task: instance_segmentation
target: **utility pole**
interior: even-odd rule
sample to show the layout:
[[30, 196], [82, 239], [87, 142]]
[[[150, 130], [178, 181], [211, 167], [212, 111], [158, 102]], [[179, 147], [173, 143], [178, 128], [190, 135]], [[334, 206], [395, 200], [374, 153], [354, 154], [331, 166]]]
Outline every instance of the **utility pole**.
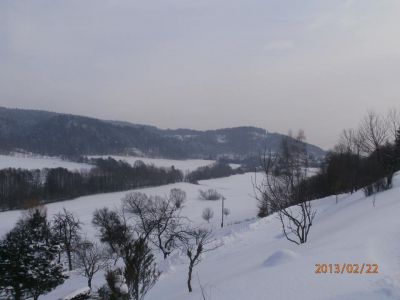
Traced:
[[225, 197], [222, 196], [222, 209], [221, 213], [222, 219], [221, 224], [221, 228], [223, 228], [224, 224], [224, 203]]

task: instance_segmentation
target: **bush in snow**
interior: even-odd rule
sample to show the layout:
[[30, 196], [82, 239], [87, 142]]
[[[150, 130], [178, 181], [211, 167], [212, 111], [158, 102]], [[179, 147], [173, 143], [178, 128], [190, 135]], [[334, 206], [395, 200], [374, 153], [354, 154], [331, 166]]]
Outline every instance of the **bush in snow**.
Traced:
[[230, 209], [226, 208], [224, 208], [223, 211], [224, 216], [228, 217], [229, 216], [231, 212], [230, 213]]
[[207, 190], [199, 190], [199, 199], [202, 200], [208, 200], [215, 201], [221, 199], [222, 199], [223, 196], [216, 190], [214, 189], [209, 189]]
[[176, 207], [177, 209], [181, 209], [182, 208], [184, 203], [186, 200], [186, 192], [180, 189], [176, 188], [172, 189], [171, 189], [169, 198]]
[[118, 268], [119, 269], [113, 270], [108, 270], [105, 275], [106, 280], [107, 284], [102, 287], [98, 290], [98, 293], [100, 300], [126, 300], [130, 299], [129, 296], [128, 287], [125, 281], [122, 270]]

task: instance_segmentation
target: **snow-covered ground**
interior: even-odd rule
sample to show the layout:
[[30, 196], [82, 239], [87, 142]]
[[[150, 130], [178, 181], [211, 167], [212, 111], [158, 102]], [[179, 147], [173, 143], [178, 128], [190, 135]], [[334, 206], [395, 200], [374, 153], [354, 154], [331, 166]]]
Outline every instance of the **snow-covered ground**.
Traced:
[[206, 166], [211, 164], [216, 161], [210, 160], [195, 159], [181, 160], [177, 160], [158, 158], [151, 158], [132, 156], [105, 155], [101, 156], [89, 156], [89, 158], [106, 158], [111, 157], [117, 160], [122, 160], [127, 162], [132, 165], [138, 160], [142, 161], [146, 164], [153, 164], [158, 167], [169, 167], [173, 166], [178, 169], [184, 172], [188, 171], [192, 171], [200, 167]]
[[92, 168], [93, 166], [88, 164], [66, 161], [56, 157], [48, 157], [17, 154], [19, 155], [0, 155], [0, 169], [9, 168], [37, 169], [48, 168], [56, 168], [60, 167], [65, 168], [69, 170], [86, 170]]
[[[183, 182], [156, 187], [138, 189], [133, 191], [143, 192], [152, 195], [158, 195], [162, 196], [167, 195], [172, 188], [179, 188], [183, 190], [187, 193], [187, 199], [182, 214], [188, 217], [193, 221], [197, 223], [202, 222], [201, 214], [204, 207], [209, 207], [213, 209], [215, 213], [215, 219], [210, 221], [216, 224], [220, 224], [219, 214], [221, 207], [221, 201], [206, 201], [198, 199], [200, 189], [216, 188], [225, 198], [225, 207], [229, 208], [231, 212], [227, 219], [227, 222], [234, 222], [241, 221], [247, 218], [255, 217], [257, 211], [251, 181], [252, 173], [245, 173], [247, 174], [238, 175], [217, 179], [201, 181], [199, 185], [192, 184]], [[47, 210], [50, 217], [63, 209], [64, 207], [78, 215], [80, 220], [84, 223], [83, 230], [88, 233], [88, 236], [93, 236], [95, 233], [91, 223], [92, 216], [95, 209], [104, 207], [115, 208], [120, 207], [121, 199], [130, 191], [119, 192], [93, 195], [81, 197], [71, 200], [53, 203], [47, 205]], [[0, 213], [0, 236], [12, 228], [15, 222], [22, 213], [18, 210], [14, 210]]]
[[[75, 170], [87, 170], [93, 167], [93, 165], [83, 163], [79, 163], [63, 160], [57, 157], [51, 157], [28, 154], [27, 155], [18, 153], [19, 154], [7, 155], [0, 155], [0, 169], [9, 168], [36, 169], [61, 167], [72, 171]], [[169, 167], [173, 166], [178, 169], [184, 172], [189, 172], [201, 167], [213, 164], [216, 161], [210, 160], [193, 159], [183, 160], [176, 160], [157, 158], [152, 158], [129, 156], [104, 155], [102, 156], [89, 156], [89, 158], [106, 158], [111, 157], [117, 160], [123, 160], [132, 165], [138, 160], [142, 161], [146, 164], [153, 164], [158, 167]], [[239, 168], [240, 164], [229, 164], [234, 169]]]
[[[216, 237], [223, 245], [215, 251], [207, 253], [202, 262], [195, 268], [193, 281], [194, 291], [191, 295], [186, 290], [187, 265], [185, 257], [176, 252], [167, 261], [159, 260], [163, 275], [146, 297], [147, 300], [197, 300], [202, 299], [199, 286], [199, 280], [209, 296], [207, 299], [217, 300], [268, 299], [281, 300], [300, 299], [354, 300], [363, 299], [399, 299], [400, 295], [400, 199], [400, 176], [396, 176], [393, 189], [376, 195], [376, 206], [372, 206], [372, 197], [367, 198], [360, 192], [350, 195], [341, 195], [337, 205], [334, 196], [314, 201], [313, 205], [318, 211], [307, 245], [297, 246], [287, 241], [282, 234], [279, 221], [273, 216], [258, 220], [244, 220], [254, 217], [256, 213], [256, 203], [251, 182], [252, 174], [242, 174], [220, 179], [202, 181], [200, 186], [183, 183], [141, 190], [148, 193], [162, 195], [174, 186], [184, 189], [189, 196], [183, 213], [197, 223], [202, 223], [201, 212], [204, 207], [211, 206], [215, 211], [215, 218], [212, 223]], [[75, 200], [47, 205], [50, 216], [64, 207], [76, 213], [85, 224], [84, 229], [91, 238], [95, 233], [90, 224], [91, 216], [94, 209], [105, 206], [113, 207], [118, 205], [125, 192], [82, 197]], [[379, 274], [315, 274], [315, 264], [325, 264], [347, 263], [356, 264], [369, 263], [379, 265]], [[197, 197], [199, 188], [215, 188], [227, 198], [226, 205], [232, 212], [227, 222], [244, 221], [221, 229], [218, 228], [220, 202], [201, 201]], [[66, 283], [41, 299], [57, 299], [85, 286], [85, 280], [73, 273]], [[12, 211], [0, 213], [0, 235], [11, 228], [21, 212]], [[94, 280], [94, 286], [99, 286], [104, 280], [100, 273]]]

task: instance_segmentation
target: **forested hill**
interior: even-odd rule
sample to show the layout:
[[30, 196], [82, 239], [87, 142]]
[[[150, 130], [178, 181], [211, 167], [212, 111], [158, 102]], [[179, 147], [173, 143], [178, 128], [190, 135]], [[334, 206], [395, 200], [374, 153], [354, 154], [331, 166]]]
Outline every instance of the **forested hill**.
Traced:
[[[203, 131], [192, 130], [188, 129], [166, 130], [160, 129], [153, 126], [139, 125], [126, 122], [100, 120], [88, 117], [33, 110], [13, 109], [0, 107], [0, 151], [12, 151], [17, 149], [45, 155], [56, 155], [75, 156], [87, 154], [104, 154], [123, 153], [181, 159], [188, 158], [210, 158], [214, 159], [225, 156], [234, 157], [244, 157], [258, 154], [264, 149], [277, 150], [281, 139], [283, 135], [275, 133], [267, 133], [264, 129], [253, 127], [241, 127]], [[310, 153], [317, 157], [324, 156], [324, 151], [315, 145], [308, 145]]]

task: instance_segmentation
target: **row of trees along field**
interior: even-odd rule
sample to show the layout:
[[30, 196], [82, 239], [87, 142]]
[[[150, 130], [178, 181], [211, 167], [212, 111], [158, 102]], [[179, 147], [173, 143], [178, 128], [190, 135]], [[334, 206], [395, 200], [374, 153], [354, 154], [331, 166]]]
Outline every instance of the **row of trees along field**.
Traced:
[[86, 163], [90, 163], [96, 166], [89, 171], [72, 171], [62, 168], [35, 170], [9, 168], [0, 170], [0, 210], [7, 210], [27, 207], [33, 202], [50, 202], [64, 200], [86, 195], [108, 192], [120, 191], [150, 186], [158, 186], [171, 183], [184, 181], [195, 183], [201, 180], [224, 177], [245, 172], [243, 168], [232, 169], [229, 164], [217, 162], [209, 166], [200, 167], [184, 176], [182, 172], [174, 168], [155, 167], [154, 165], [147, 165], [138, 159], [133, 166], [122, 160], [118, 161], [110, 157], [106, 159], [80, 159]]
[[[65, 281], [70, 274], [67, 270], [77, 272], [87, 278], [87, 288], [67, 299], [134, 300], [143, 300], [148, 292], [157, 282], [161, 274], [156, 265], [156, 255], [157, 251], [165, 259], [175, 251], [182, 253], [186, 258], [188, 270], [186, 283], [188, 292], [192, 292], [192, 277], [195, 266], [201, 262], [205, 252], [212, 251], [219, 246], [210, 229], [194, 227], [188, 218], [181, 216], [181, 211], [186, 200], [186, 193], [179, 189], [172, 189], [169, 195], [164, 197], [155, 197], [137, 192], [128, 193], [123, 199], [120, 209], [100, 208], [93, 213], [92, 225], [97, 229], [100, 243], [94, 240], [88, 240], [82, 232], [82, 224], [76, 215], [65, 209], [54, 216], [52, 220], [48, 222], [45, 207], [36, 207], [28, 210], [12, 230], [0, 242], [0, 298], [20, 300], [31, 298], [36, 299], [52, 290]], [[97, 272], [104, 272], [105, 284], [98, 290], [92, 290], [92, 280]]]
[[[396, 171], [400, 170], [400, 114], [392, 109], [387, 115], [380, 115], [370, 111], [361, 121], [357, 129], [344, 130], [337, 145], [327, 155], [319, 172], [311, 177], [308, 173], [308, 153], [304, 142], [306, 137], [302, 131], [294, 138], [283, 138], [279, 153], [266, 152], [261, 158], [261, 180], [257, 178], [257, 172], [253, 183], [259, 203], [258, 217], [264, 217], [276, 212], [281, 222], [283, 233], [289, 241], [299, 244], [307, 242], [308, 235], [317, 211], [312, 206], [312, 200], [336, 194], [336, 201], [338, 201], [338, 195], [344, 193], [352, 193], [361, 189], [367, 197], [387, 189], [391, 188], [393, 177]], [[374, 196], [372, 204], [375, 205]]]
[[338, 143], [333, 150], [329, 152], [319, 174], [309, 179], [308, 183], [312, 198], [317, 198], [345, 193], [352, 193], [359, 189], [363, 189], [366, 197], [380, 191], [391, 188], [393, 175], [396, 171], [400, 170], [400, 116], [397, 111], [392, 110], [386, 115], [380, 115], [370, 111], [360, 122], [358, 128], [344, 130]]
[[182, 172], [172, 167], [168, 168], [156, 167], [152, 165], [147, 165], [140, 161], [138, 161], [132, 166], [126, 162], [109, 159], [95, 159], [90, 161], [96, 166], [88, 171], [72, 171], [62, 168], [36, 170], [14, 169], [10, 168], [0, 170], [0, 210], [22, 208], [31, 205], [31, 203], [56, 201], [68, 199], [84, 195], [125, 190], [148, 186], [155, 186], [178, 182], [183, 180], [183, 176]]
[[227, 163], [217, 162], [211, 165], [200, 167], [193, 171], [186, 174], [185, 179], [188, 182], [192, 183], [196, 183], [201, 180], [213, 179], [217, 178], [226, 177], [237, 174], [243, 174], [246, 170], [242, 167], [234, 169]]

